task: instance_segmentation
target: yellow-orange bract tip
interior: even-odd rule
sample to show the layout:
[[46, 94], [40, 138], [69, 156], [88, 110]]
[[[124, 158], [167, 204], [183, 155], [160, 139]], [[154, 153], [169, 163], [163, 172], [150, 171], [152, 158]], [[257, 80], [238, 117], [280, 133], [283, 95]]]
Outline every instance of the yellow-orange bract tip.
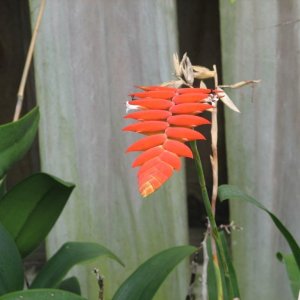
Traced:
[[140, 193], [143, 198], [146, 198], [147, 197], [155, 191], [154, 187], [153, 186], [150, 182], [146, 182], [142, 188], [140, 189]]

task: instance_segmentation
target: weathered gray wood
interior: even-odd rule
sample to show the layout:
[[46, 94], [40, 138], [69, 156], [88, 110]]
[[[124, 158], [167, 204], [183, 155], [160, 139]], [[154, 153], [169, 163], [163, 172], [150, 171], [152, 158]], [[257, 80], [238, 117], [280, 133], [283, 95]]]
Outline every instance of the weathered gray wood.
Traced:
[[[299, 198], [300, 166], [299, 154], [300, 146], [300, 130], [299, 123], [300, 103], [299, 99], [300, 89], [299, 84], [300, 4], [297, 0], [281, 1], [238, 1], [232, 5], [227, 1], [221, 1], [222, 54], [224, 70], [224, 82], [230, 83], [246, 79], [262, 79], [262, 83], [253, 92], [250, 87], [231, 92], [232, 97], [242, 112], [238, 114], [227, 111], [226, 118], [229, 181], [255, 197], [278, 215], [299, 241], [300, 237], [299, 224], [300, 203]], [[277, 251], [289, 251], [286, 244], [268, 217], [257, 209], [244, 204], [235, 202], [231, 204], [231, 218], [244, 227], [244, 231], [235, 233], [233, 237], [233, 252], [242, 288], [243, 299], [291, 299], [292, 297], [283, 265], [279, 263], [275, 257]]]
[[[170, 78], [171, 70], [171, 55], [176, 49], [176, 24], [174, 0], [146, 1], [125, 1], [121, 0], [109, 1], [52, 0], [47, 2], [45, 14], [39, 36], [35, 59], [37, 95], [41, 111], [40, 140], [42, 169], [65, 179], [76, 183], [77, 187], [71, 199], [48, 241], [49, 254], [53, 253], [66, 240], [81, 240], [96, 241], [108, 247], [122, 258], [126, 264], [125, 269], [113, 263], [108, 263], [102, 259], [100, 263], [89, 265], [84, 271], [82, 267], [75, 269], [88, 292], [88, 299], [97, 299], [97, 283], [91, 271], [93, 266], [98, 266], [105, 277], [105, 289], [109, 298], [118, 285], [143, 261], [153, 254], [167, 247], [187, 243], [187, 232], [185, 198], [185, 185], [183, 173], [176, 174], [164, 188], [149, 199], [142, 200], [138, 194], [136, 180], [136, 172], [130, 166], [134, 155], [125, 155], [124, 151], [129, 144], [136, 140], [138, 136], [121, 133], [121, 129], [124, 125], [125, 102], [134, 85], [159, 83]], [[183, 266], [180, 271], [175, 273], [159, 294], [157, 299], [183, 299], [186, 292], [186, 270]], [[32, 15], [36, 14], [39, 1], [31, 0]]]

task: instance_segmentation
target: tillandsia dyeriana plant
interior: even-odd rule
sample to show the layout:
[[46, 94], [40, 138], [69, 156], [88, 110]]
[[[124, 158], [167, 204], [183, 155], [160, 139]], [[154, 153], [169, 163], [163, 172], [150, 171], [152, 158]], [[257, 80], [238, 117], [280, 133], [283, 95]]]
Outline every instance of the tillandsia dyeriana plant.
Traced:
[[138, 120], [138, 122], [125, 127], [123, 130], [128, 131], [133, 131], [147, 136], [131, 145], [126, 152], [135, 151], [143, 151], [132, 164], [133, 167], [140, 167], [138, 174], [139, 191], [144, 198], [157, 190], [164, 182], [170, 178], [174, 170], [179, 170], [181, 167], [180, 157], [186, 157], [193, 158], [193, 154], [190, 148], [184, 142], [206, 139], [203, 135], [194, 129], [195, 127], [211, 123], [206, 118], [196, 116], [204, 111], [213, 108], [214, 100], [218, 96], [217, 91], [201, 88], [197, 89], [164, 87], [156, 86], [149, 86], [145, 87], [138, 87], [145, 91], [132, 94], [131, 96], [138, 99], [127, 102], [130, 109], [138, 109], [138, 111], [127, 114], [126, 118]]
[[[224, 274], [229, 273], [229, 264], [226, 259], [224, 247], [214, 218], [217, 183], [217, 131], [216, 116], [218, 100], [225, 98], [225, 103], [235, 110], [239, 111], [223, 90], [218, 87], [216, 69], [212, 71], [206, 68], [198, 66], [193, 67], [186, 53], [180, 63], [177, 55], [174, 55], [174, 64], [177, 79], [163, 85], [145, 86], [138, 86], [142, 91], [131, 94], [132, 100], [127, 102], [127, 109], [132, 110], [138, 110], [125, 115], [126, 119], [130, 118], [139, 121], [122, 129], [147, 135], [127, 148], [127, 152], [138, 151], [143, 152], [134, 160], [132, 167], [140, 167], [138, 174], [138, 182], [140, 194], [144, 197], [149, 196], [164, 184], [171, 176], [174, 170], [179, 170], [181, 166], [180, 157], [186, 157], [195, 159], [202, 194], [211, 230], [211, 245], [219, 298], [224, 295], [220, 266]], [[208, 195], [201, 161], [195, 140], [205, 140], [204, 136], [194, 129], [199, 126], [211, 124], [209, 120], [198, 115], [205, 111], [212, 111], [212, 164], [214, 177], [213, 200], [213, 210]], [[215, 87], [209, 90], [201, 80], [200, 87], [193, 87], [194, 78], [203, 80], [211, 77], [215, 78]], [[239, 296], [237, 285], [232, 279], [228, 284], [233, 296]], [[190, 148], [184, 143], [191, 142]]]
[[227, 104], [236, 111], [239, 111], [221, 88], [211, 89], [206, 88], [202, 82], [202, 87], [194, 88], [192, 86], [195, 77], [200, 79], [214, 77], [215, 72], [199, 66], [194, 66], [194, 70], [190, 63], [189, 59], [186, 54], [179, 65], [176, 54], [174, 58], [176, 74], [179, 79], [162, 85], [148, 86], [136, 86], [143, 91], [130, 94], [132, 100], [127, 102], [127, 111], [137, 110], [126, 115], [125, 119], [133, 119], [138, 121], [123, 128], [124, 131], [130, 131], [147, 135], [127, 148], [127, 152], [138, 151], [142, 152], [133, 162], [132, 167], [140, 167], [138, 174], [138, 179], [139, 191], [143, 197], [147, 197], [163, 185], [171, 176], [174, 170], [179, 170], [181, 167], [180, 157], [194, 158], [192, 150], [184, 143], [199, 140], [205, 140], [205, 137], [199, 132], [195, 130], [196, 127], [210, 124], [212, 122], [198, 115], [206, 111], [213, 111], [219, 99], [225, 98]]
[[[228, 85], [219, 86], [216, 66], [211, 70], [201, 66], [193, 66], [185, 53], [180, 63], [177, 55], [173, 56], [176, 80], [156, 85], [146, 86], [137, 86], [140, 91], [131, 94], [132, 99], [127, 102], [127, 112], [126, 119], [132, 119], [138, 121], [123, 128], [124, 131], [132, 131], [146, 136], [129, 146], [126, 152], [136, 151], [141, 152], [133, 162], [132, 167], [140, 167], [137, 174], [139, 191], [142, 197], [147, 197], [161, 187], [172, 175], [175, 170], [181, 170], [181, 157], [191, 158], [195, 160], [202, 196], [208, 219], [208, 228], [200, 248], [203, 248], [204, 258], [202, 277], [202, 299], [240, 299], [240, 295], [237, 278], [229, 253], [225, 232], [238, 228], [233, 223], [217, 227], [215, 219], [215, 210], [218, 193], [220, 200], [238, 198], [250, 202], [268, 213], [291, 247], [293, 260], [293, 264], [299, 271], [300, 253], [298, 245], [290, 233], [276, 217], [254, 199], [246, 195], [236, 188], [228, 185], [218, 186], [218, 159], [217, 142], [218, 138], [217, 107], [219, 99], [234, 112], [240, 112], [222, 88], [239, 88], [249, 84], [254, 85], [260, 80], [250, 80]], [[202, 164], [196, 141], [206, 138], [194, 128], [204, 125], [211, 125], [211, 137], [212, 149], [211, 162], [213, 178], [213, 184], [211, 202], [208, 195]], [[194, 299], [193, 288], [196, 280], [192, 279], [187, 299]], [[214, 88], [207, 88], [202, 80], [214, 78]], [[211, 121], [199, 116], [205, 111], [211, 111]], [[280, 253], [278, 257], [286, 263], [288, 271], [291, 267], [287, 265], [287, 260]], [[296, 277], [300, 286], [300, 271], [292, 278]], [[194, 79], [200, 80], [200, 86], [194, 86]], [[185, 144], [189, 141], [190, 147]], [[196, 278], [194, 273], [192, 278]]]

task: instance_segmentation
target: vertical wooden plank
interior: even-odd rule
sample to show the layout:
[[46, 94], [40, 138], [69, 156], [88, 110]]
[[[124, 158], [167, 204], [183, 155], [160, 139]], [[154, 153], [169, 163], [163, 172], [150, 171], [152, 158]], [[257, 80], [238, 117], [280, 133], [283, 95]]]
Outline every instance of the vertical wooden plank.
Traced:
[[[299, 24], [300, 10], [299, 2], [291, 0], [283, 2], [261, 1], [236, 1], [234, 5], [227, 1], [221, 1], [222, 57], [225, 83], [230, 83], [245, 79], [262, 79], [262, 83], [254, 90], [246, 88], [230, 93], [242, 113], [236, 114], [230, 111], [226, 111], [226, 137], [227, 141], [229, 182], [239, 186], [245, 191], [255, 197], [278, 215], [299, 241], [299, 213], [300, 205], [299, 196], [300, 164], [298, 153], [300, 146], [299, 113], [300, 109], [299, 94], [299, 58], [300, 28]], [[244, 231], [233, 234], [233, 252], [242, 288], [243, 299], [291, 299], [292, 297], [283, 265], [279, 263], [275, 257], [277, 251], [289, 251], [286, 244], [266, 215], [255, 208], [234, 202], [231, 206], [231, 218], [244, 228]]]
[[[91, 272], [93, 266], [98, 266], [105, 277], [107, 297], [111, 297], [114, 290], [140, 263], [155, 253], [168, 247], [187, 243], [185, 184], [183, 173], [176, 174], [163, 188], [150, 198], [144, 200], [138, 195], [135, 172], [130, 167], [134, 155], [125, 155], [124, 151], [129, 144], [136, 140], [137, 136], [122, 133], [121, 129], [125, 124], [123, 118], [127, 96], [136, 84], [156, 84], [169, 79], [172, 71], [171, 62], [171, 54], [177, 50], [175, 5], [173, 0], [139, 1], [90, 1], [73, 0], [69, 1], [52, 0], [47, 2], [45, 14], [38, 41], [35, 58], [37, 94], [41, 112], [40, 140], [42, 169], [65, 179], [76, 183], [77, 187], [68, 205], [48, 241], [48, 250], [51, 255], [65, 240], [81, 240], [96, 241], [106, 246], [119, 255], [126, 264], [126, 268], [102, 260], [85, 268], [77, 268], [75, 273], [79, 275], [89, 299], [96, 299], [97, 292], [96, 281]], [[187, 290], [186, 281], [186, 267], [182, 266], [160, 292], [156, 299], [183, 299]], [[31, 15], [35, 15], [40, 1], [31, 0]]]

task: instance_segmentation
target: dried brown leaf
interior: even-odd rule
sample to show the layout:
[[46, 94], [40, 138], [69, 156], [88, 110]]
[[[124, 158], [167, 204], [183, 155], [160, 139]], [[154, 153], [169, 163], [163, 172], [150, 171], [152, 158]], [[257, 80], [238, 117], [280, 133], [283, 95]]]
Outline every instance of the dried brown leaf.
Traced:
[[212, 78], [214, 77], [215, 73], [213, 70], [209, 70], [208, 68], [201, 66], [200, 66], [196, 65], [198, 66], [193, 66], [194, 73], [194, 77], [201, 80], [205, 79]]
[[161, 86], [173, 87], [178, 88], [185, 84], [185, 82], [181, 79], [177, 80], [176, 80], [165, 82], [162, 83]]
[[220, 90], [221, 90], [220, 96], [223, 96], [219, 98], [221, 99], [220, 100], [227, 106], [232, 110], [236, 112], [240, 112], [236, 105], [234, 103], [226, 93], [220, 88], [217, 89]]
[[173, 63], [176, 77], [181, 77], [182, 74], [180, 65], [179, 58], [177, 53], [174, 53], [173, 56]]
[[199, 87], [204, 89], [208, 88], [207, 87], [203, 80], [200, 81], [200, 86]]
[[232, 89], [238, 88], [251, 84], [256, 84], [262, 81], [260, 80], [245, 80], [247, 81], [243, 81], [228, 85], [222, 85], [219, 87], [228, 88], [234, 88]]
[[190, 60], [186, 54], [185, 58], [185, 62], [184, 60], [182, 70], [183, 74], [186, 81], [189, 85], [192, 85], [194, 81], [194, 78], [193, 67]]

